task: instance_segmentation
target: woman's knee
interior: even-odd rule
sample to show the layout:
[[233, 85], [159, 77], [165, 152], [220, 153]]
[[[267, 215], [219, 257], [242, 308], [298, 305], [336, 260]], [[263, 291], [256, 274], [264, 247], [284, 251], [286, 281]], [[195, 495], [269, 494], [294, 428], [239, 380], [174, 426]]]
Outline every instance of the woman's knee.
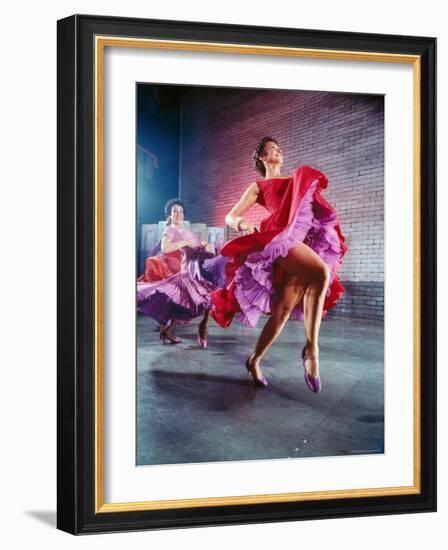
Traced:
[[324, 262], [322, 260], [316, 268], [315, 272], [314, 281], [325, 287], [329, 285], [331, 273], [328, 265]]

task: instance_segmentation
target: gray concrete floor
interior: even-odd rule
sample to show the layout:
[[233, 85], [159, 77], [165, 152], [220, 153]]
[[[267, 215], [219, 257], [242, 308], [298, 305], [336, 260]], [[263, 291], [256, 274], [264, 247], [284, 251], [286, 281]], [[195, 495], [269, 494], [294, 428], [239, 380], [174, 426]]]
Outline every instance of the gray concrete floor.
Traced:
[[154, 320], [144, 316], [137, 317], [137, 465], [211, 462], [220, 461], [330, 456], [384, 453], [384, 431], [383, 324], [370, 321], [339, 319], [322, 320], [320, 340], [320, 363], [322, 390], [321, 394], [313, 394], [305, 385], [302, 367], [297, 358], [303, 345], [303, 323], [290, 320], [282, 334], [266, 355], [262, 366], [269, 383], [268, 388], [257, 388], [252, 385], [243, 364], [255, 343], [265, 320], [260, 319], [259, 328], [251, 329], [234, 322], [230, 328], [222, 329], [211, 320], [208, 349], [200, 349], [196, 341], [197, 321], [177, 328], [176, 333], [184, 341], [177, 345], [161, 345]]

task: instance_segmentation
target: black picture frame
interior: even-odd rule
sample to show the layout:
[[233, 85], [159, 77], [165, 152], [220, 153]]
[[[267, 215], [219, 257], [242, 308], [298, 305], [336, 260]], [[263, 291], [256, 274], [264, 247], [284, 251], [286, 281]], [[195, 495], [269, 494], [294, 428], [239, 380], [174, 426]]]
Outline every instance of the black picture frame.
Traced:
[[[58, 265], [58, 383], [57, 416], [58, 420], [57, 527], [72, 534], [253, 523], [436, 511], [436, 92], [436, 38], [401, 36], [159, 20], [151, 20], [83, 15], [75, 15], [58, 21], [58, 88], [57, 92], [58, 138]], [[367, 52], [414, 56], [419, 59], [420, 75], [420, 236], [420, 341], [419, 360], [421, 365], [419, 385], [421, 436], [419, 440], [420, 473], [419, 490], [414, 493], [298, 501], [190, 507], [186, 508], [98, 511], [98, 483], [96, 466], [95, 411], [97, 406], [95, 388], [95, 226], [95, 61], [94, 48], [96, 36], [222, 43], [353, 52]]]

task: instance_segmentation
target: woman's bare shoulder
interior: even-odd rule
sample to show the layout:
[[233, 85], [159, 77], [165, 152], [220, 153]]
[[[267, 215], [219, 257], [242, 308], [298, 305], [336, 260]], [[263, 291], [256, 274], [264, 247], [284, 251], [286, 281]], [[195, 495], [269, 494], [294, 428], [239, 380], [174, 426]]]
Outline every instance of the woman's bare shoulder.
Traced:
[[168, 237], [170, 240], [176, 232], [176, 230], [170, 225], [166, 225], [168, 226], [165, 226], [162, 236], [163, 237]]
[[259, 185], [258, 187], [257, 181], [254, 181], [248, 185], [245, 189], [243, 195], [244, 196], [246, 197], [254, 194], [258, 194], [259, 190]]

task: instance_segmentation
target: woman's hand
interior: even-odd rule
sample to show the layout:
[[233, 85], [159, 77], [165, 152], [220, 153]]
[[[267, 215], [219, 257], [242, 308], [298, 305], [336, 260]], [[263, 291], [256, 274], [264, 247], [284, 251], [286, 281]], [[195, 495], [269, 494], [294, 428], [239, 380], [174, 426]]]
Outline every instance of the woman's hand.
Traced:
[[181, 249], [185, 247], [194, 248], [198, 245], [195, 239], [189, 240], [183, 240], [173, 243], [171, 241], [167, 234], [162, 237], [161, 249], [162, 253], [168, 253], [176, 251]]
[[250, 234], [254, 233], [255, 229], [254, 225], [249, 222], [245, 220], [240, 220], [237, 228], [240, 232], [244, 232]]
[[203, 240], [200, 242], [200, 246], [204, 247], [208, 252], [212, 252], [213, 250], [211, 244], [207, 242], [209, 241]]

